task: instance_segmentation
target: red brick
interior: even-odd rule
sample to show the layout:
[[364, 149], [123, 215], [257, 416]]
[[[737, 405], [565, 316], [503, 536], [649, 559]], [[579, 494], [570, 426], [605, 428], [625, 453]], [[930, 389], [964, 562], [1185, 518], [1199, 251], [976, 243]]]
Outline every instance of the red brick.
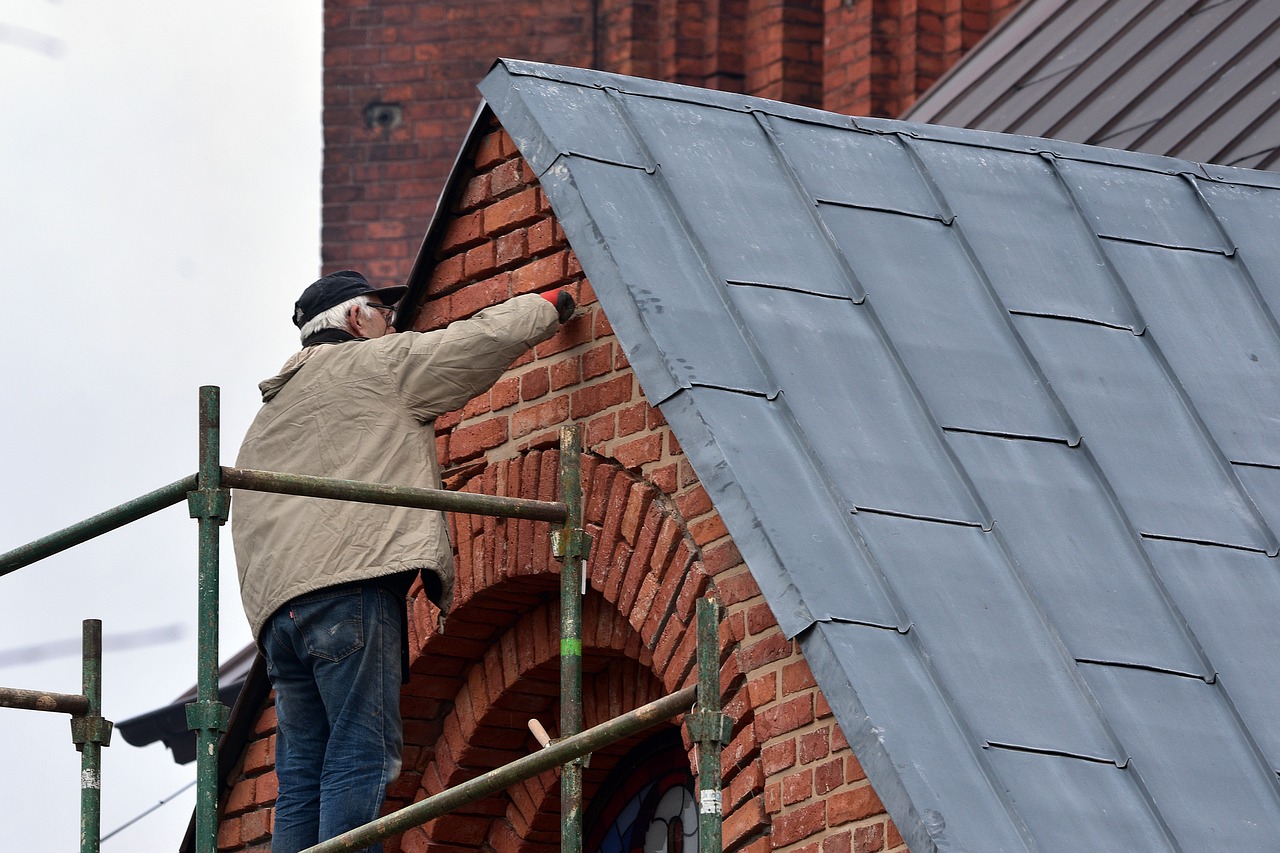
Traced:
[[762, 767], [766, 775], [773, 775], [795, 765], [797, 754], [797, 744], [793, 738], [764, 746], [761, 752], [761, 759]]
[[545, 254], [564, 245], [562, 239], [557, 239], [555, 232], [555, 222], [550, 217], [534, 223], [529, 226], [527, 234], [527, 245], [529, 253], [535, 256]]
[[456, 462], [478, 457], [486, 451], [498, 446], [507, 440], [507, 420], [503, 418], [492, 418], [485, 421], [455, 428], [451, 434], [449, 442], [449, 452], [451, 461]]
[[783, 669], [783, 694], [786, 695], [814, 687], [816, 682], [806, 661], [802, 660], [786, 665]]
[[757, 733], [761, 740], [767, 742], [773, 738], [796, 730], [813, 722], [812, 703], [810, 697], [802, 696], [758, 712], [756, 716], [756, 725]]
[[822, 853], [852, 853], [852, 832], [845, 831], [833, 835], [829, 835], [823, 839], [822, 846]]
[[[646, 414], [648, 407], [646, 403], [642, 402], [623, 409], [618, 414], [618, 431], [621, 436], [632, 435], [646, 428]], [[661, 443], [661, 436], [655, 436], [658, 440], [658, 448], [660, 453]]]
[[485, 238], [482, 219], [480, 213], [459, 216], [451, 220], [447, 226], [439, 248], [441, 252], [450, 253], [465, 249], [483, 242]]
[[861, 820], [884, 812], [883, 807], [870, 785], [863, 785], [848, 791], [833, 794], [826, 799], [830, 824], [835, 826], [853, 821]]
[[219, 824], [217, 834], [217, 845], [219, 850], [230, 850], [241, 846], [240, 827], [241, 819], [238, 817], [222, 818]]
[[722, 842], [725, 850], [735, 849], [746, 839], [756, 834], [765, 823], [762, 797], [755, 797], [748, 800], [725, 816], [722, 826]]
[[234, 815], [245, 812], [257, 804], [255, 788], [255, 783], [253, 779], [241, 779], [233, 787], [227, 799], [223, 810], [225, 814]]
[[509, 376], [501, 379], [492, 386], [489, 394], [491, 410], [500, 410], [516, 404], [520, 399], [521, 378]]
[[824, 795], [845, 783], [844, 762], [842, 758], [837, 758], [820, 765], [814, 770], [815, 790], [819, 795]]
[[274, 733], [277, 725], [277, 714], [273, 703], [264, 709], [255, 723], [254, 730], [254, 735], [261, 735]]
[[511, 417], [511, 438], [520, 438], [539, 430], [565, 423], [569, 415], [569, 400], [562, 395], [534, 405], [527, 405], [514, 412]]
[[562, 390], [581, 381], [580, 361], [575, 358], [566, 358], [553, 363], [550, 368], [551, 378], [551, 389], [557, 391]]
[[764, 791], [764, 805], [766, 813], [771, 815], [780, 812], [783, 806], [782, 799], [782, 790], [781, 783], [772, 783], [765, 786]]
[[517, 230], [500, 236], [496, 241], [496, 263], [501, 267], [507, 267], [525, 258], [527, 254], [527, 232], [523, 229]]
[[891, 819], [886, 822], [886, 845], [890, 850], [904, 844], [903, 839], [898, 829]]
[[256, 778], [255, 785], [255, 795], [256, 799], [259, 804], [271, 804], [277, 799], [279, 788], [277, 774], [273, 771]]
[[549, 371], [545, 368], [537, 368], [526, 373], [521, 377], [520, 398], [525, 401], [533, 400], [546, 394], [550, 387]]
[[271, 768], [274, 762], [274, 737], [268, 737], [251, 742], [247, 748], [243, 771], [247, 774], [256, 774]]
[[877, 853], [884, 849], [884, 824], [877, 823], [871, 825], [853, 828], [853, 853]]
[[813, 793], [813, 775], [812, 770], [804, 770], [788, 775], [782, 781], [782, 796], [784, 806], [789, 806], [810, 798]]
[[741, 602], [747, 601], [760, 595], [760, 590], [753, 576], [748, 572], [739, 572], [717, 580], [718, 589], [721, 595], [722, 602], [727, 606]]
[[772, 825], [772, 842], [776, 848], [792, 844], [816, 834], [826, 827], [826, 803], [820, 801], [774, 817]]
[[537, 189], [530, 187], [514, 195], [496, 202], [480, 211], [483, 223], [483, 233], [492, 236], [496, 236], [521, 226], [530, 224], [539, 217]]
[[474, 280], [483, 278], [496, 272], [499, 266], [497, 258], [495, 241], [486, 241], [467, 250], [463, 257], [463, 274], [465, 279]]
[[587, 448], [591, 449], [614, 438], [616, 433], [616, 416], [612, 414], [604, 414], [588, 421], [584, 435], [584, 442]]
[[269, 810], [264, 809], [245, 814], [240, 819], [239, 835], [241, 843], [252, 843], [270, 837], [270, 824], [271, 814]]
[[775, 672], [767, 672], [747, 682], [746, 688], [751, 707], [759, 708], [774, 701], [777, 697], [777, 677]]
[[800, 760], [802, 764], [808, 764], [825, 758], [830, 754], [829, 739], [829, 732], [826, 728], [807, 733], [800, 736]]
[[562, 251], [526, 262], [514, 271], [513, 281], [514, 293], [520, 294], [538, 291], [562, 284], [567, 280], [565, 265], [565, 256]]
[[614, 456], [620, 464], [627, 468], [639, 468], [642, 464], [659, 460], [661, 453], [661, 436], [650, 434], [617, 446], [614, 451]]
[[606, 342], [584, 353], [582, 357], [582, 379], [591, 379], [605, 374], [613, 370], [613, 355], [614, 345], [610, 342]]
[[571, 395], [571, 416], [576, 420], [589, 417], [605, 409], [627, 401], [631, 399], [634, 376], [627, 375], [582, 388]]

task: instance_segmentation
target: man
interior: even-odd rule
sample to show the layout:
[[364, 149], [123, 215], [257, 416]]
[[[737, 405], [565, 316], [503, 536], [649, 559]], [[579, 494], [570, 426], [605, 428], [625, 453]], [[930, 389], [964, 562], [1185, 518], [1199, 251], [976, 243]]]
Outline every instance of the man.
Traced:
[[[443, 516], [437, 512], [237, 490], [232, 528], [244, 607], [277, 696], [276, 770], [279, 783], [273, 830], [272, 853], [293, 853], [378, 817], [388, 783], [399, 774], [402, 743], [398, 688], [407, 674], [405, 594], [420, 572], [429, 597], [447, 612], [453, 591], [452, 553]], [[433, 421], [491, 386], [514, 359], [531, 346], [552, 336], [574, 311], [573, 299], [565, 291], [519, 296], [438, 331], [393, 333], [393, 307], [407, 287], [374, 288], [360, 273], [348, 270], [319, 278], [297, 300], [293, 319], [304, 345], [275, 376], [260, 384], [264, 404], [248, 431], [237, 460], [238, 467], [430, 488], [440, 488]]]

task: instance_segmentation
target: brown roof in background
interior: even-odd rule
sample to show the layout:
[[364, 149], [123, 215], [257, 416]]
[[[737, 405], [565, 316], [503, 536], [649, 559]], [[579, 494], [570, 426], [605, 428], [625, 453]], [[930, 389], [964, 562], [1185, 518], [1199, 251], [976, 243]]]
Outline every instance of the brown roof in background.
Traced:
[[1248, 168], [1274, 169], [1280, 156], [1280, 3], [1270, 0], [1028, 0], [903, 116], [906, 120], [1053, 138]]

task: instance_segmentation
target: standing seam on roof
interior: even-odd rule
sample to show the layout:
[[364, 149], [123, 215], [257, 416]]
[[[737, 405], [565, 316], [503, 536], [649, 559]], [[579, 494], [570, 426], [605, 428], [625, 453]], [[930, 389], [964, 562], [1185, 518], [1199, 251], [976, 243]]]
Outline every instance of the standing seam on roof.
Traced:
[[[1222, 82], [1222, 74], [1206, 75], [1202, 82], [1179, 100], [1175, 106], [1163, 115], [1153, 120], [1147, 128], [1126, 147], [1141, 149], [1149, 139], [1161, 131], [1166, 125], [1168, 116], [1180, 114], [1185, 107]], [[1223, 72], [1233, 69], [1241, 63], [1241, 58], [1267, 39], [1280, 23], [1280, 18], [1274, 18], [1271, 24], [1256, 31], [1255, 35], [1230, 56], [1220, 63], [1219, 69]], [[1249, 0], [1244, 7], [1233, 16], [1229, 16], [1197, 45], [1194, 52], [1198, 53], [1225, 28], [1238, 21], [1242, 12], [1257, 7], [1257, 0]], [[1236, 99], [1232, 98], [1225, 101], [1215, 116], [1235, 105]], [[1214, 7], [1210, 6], [1190, 13], [1194, 16]], [[1142, 96], [1146, 97], [1154, 86], [1143, 91]], [[1112, 125], [1119, 119], [1118, 115], [1107, 124]], [[1244, 88], [1252, 88], [1254, 84], [1251, 80]], [[1197, 135], [1201, 128], [1195, 128], [1191, 135]], [[1185, 144], [1185, 138], [1180, 140], [1177, 148]], [[1273, 67], [1272, 63], [1266, 63], [1269, 69]], [[1169, 73], [1175, 73], [1172, 67]], [[1237, 93], [1244, 90], [1238, 88]], [[1185, 58], [1180, 58], [1180, 64]]]
[[[1078, 688], [1095, 710], [1102, 727], [1115, 746], [1117, 754], [1127, 757], [1129, 753], [1093, 692], [1085, 682], [1056, 625], [1005, 540], [997, 524], [991, 530], [1006, 561], [1031, 605], [1065, 659], [1071, 663], [1069, 670]], [[1185, 626], [1189, 644], [1195, 651], [1211, 678], [1215, 671], [1206, 653], [1163, 583], [1141, 544], [1141, 536], [1121, 507], [1119, 500], [1086, 442], [1078, 439], [1078, 446], [1072, 449], [1084, 453], [1090, 468], [1124, 526], [1132, 536], [1159, 594], [1174, 616], [1176, 624]], [[1141, 316], [1134, 301], [1110, 261], [1096, 243], [1096, 233], [1078, 200], [1050, 157], [1048, 162], [1055, 177], [1065, 187], [1077, 215], [1094, 238], [1096, 250], [1105, 262], [1110, 278], [1137, 318]], [[1046, 392], [1074, 436], [1080, 436], [1080, 431], [1015, 326], [1009, 321], [1011, 331], [1023, 356], [1043, 383]], [[1132, 778], [1144, 803], [1174, 849], [1181, 849], [1137, 768], [1127, 768], [1133, 770]], [[953, 227], [962, 247], [988, 294], [998, 308], [1004, 308], [964, 233], [964, 223], [957, 218]], [[952, 212], [944, 194], [933, 179], [925, 163], [908, 140], [902, 141], [926, 186], [946, 211]], [[1007, 320], [1009, 313], [1006, 308], [1003, 313]]]
[[934, 437], [956, 476], [963, 485], [972, 508], [976, 513], [983, 529], [990, 529], [991, 514], [945, 439], [943, 429], [880, 320], [873, 303], [858, 283], [850, 261], [818, 212], [816, 195], [806, 187], [781, 144], [765, 113], [756, 111], [755, 116], [796, 193], [810, 211], [827, 244], [838, 259], [842, 269], [846, 270], [851, 282], [865, 297], [858, 303], [905, 386], [909, 390], [916, 405], [931, 425]]
[[[1148, 330], [1144, 318], [1142, 322], [1144, 344], [1194, 425], [1209, 453], [1250, 510], [1253, 523], [1263, 535], [1268, 556], [1280, 555], [1280, 544], [1236, 474], [1223, 450], [1204, 421], [1186, 389], [1168, 361], [1157, 339], [1158, 333], [1147, 334]], [[1234, 249], [1233, 244], [1201, 194], [1192, 175], [1182, 172], [1178, 176], [1189, 183], [1205, 214], [1214, 221], [1216, 230], [1222, 235], [1226, 244]], [[1134, 308], [1135, 316], [1142, 316], [1132, 295], [1124, 281], [1107, 257], [1107, 269], [1114, 279], [1117, 288]], [[1062, 182], [1079, 210], [1083, 209], [1069, 183], [1064, 178]], [[1090, 231], [1100, 243], [1096, 228], [1090, 227]], [[1055, 173], [1057, 169], [1056, 163], [1052, 163]], [[1105, 249], [1098, 249], [1105, 256]]]
[[[1043, 387], [1053, 409], [1058, 415], [1065, 429], [1068, 446], [1074, 446], [1080, 443], [1081, 431], [1075, 422], [1036, 361], [1022, 336], [1009, 318], [1010, 312], [1001, 300], [986, 271], [980, 262], [965, 232], [964, 222], [960, 222], [944, 193], [932, 176], [926, 163], [909, 138], [899, 136], [900, 143], [908, 155], [925, 187], [940, 207], [951, 219], [951, 226], [961, 249], [988, 299], [1000, 314], [1021, 355]], [[976, 490], [970, 480], [970, 487]]]
[[[1153, 93], [1159, 89], [1169, 77], [1179, 72], [1184, 61], [1204, 50], [1208, 42], [1222, 30], [1232, 24], [1232, 15], [1224, 17], [1203, 36], [1175, 63], [1168, 64], [1163, 71], [1153, 78], [1144, 78], [1145, 85], [1139, 86], [1120, 109], [1112, 111], [1113, 115], [1100, 127], [1088, 134], [1084, 141], [1088, 144], [1095, 144], [1095, 140], [1126, 131], [1131, 127], [1115, 128], [1120, 120], [1126, 117]], [[1112, 79], [1126, 75], [1138, 64], [1152, 55], [1144, 49], [1132, 52], [1114, 73]], [[1148, 44], [1159, 44], [1165, 41], [1170, 33], [1185, 25], [1177, 18], [1172, 18], [1160, 32], [1152, 36]], [[1074, 115], [1068, 114], [1051, 127], [1047, 135], [1056, 136]], [[1113, 85], [1109, 79], [1101, 85], [1110, 89]], [[1190, 17], [1199, 13], [1193, 9], [1186, 13]], [[1257, 0], [1245, 0], [1247, 7]]]
[[1239, 247], [1216, 212], [1211, 201], [1204, 194], [1195, 176], [1187, 176], [1196, 197], [1226, 245], [1232, 247], [1232, 258], [1242, 276], [1251, 295], [1261, 314], [1266, 320], [1276, 338], [1280, 341], [1280, 323], [1277, 319], [1275, 311], [1267, 302], [1253, 275], [1245, 258], [1241, 255]]
[[[1105, 1], [1071, 32], [1063, 34], [1053, 49], [1044, 51], [1040, 60], [1034, 63], [1032, 70], [1020, 76], [1011, 86], [1012, 91], [1021, 90], [1037, 80], [1042, 69], [1057, 58], [1064, 45], [1075, 42], [1081, 35], [1104, 17], [1109, 9], [1118, 7]], [[1060, 75], [1057, 83], [1018, 114], [1006, 120], [1001, 127], [994, 127], [990, 129], [1003, 130], [1008, 127], [1024, 124], [1047, 103], [1053, 102], [1055, 93], [1068, 84], [1076, 75]], [[1102, 46], [1095, 51], [1093, 56], [1101, 55], [1122, 36], [1133, 24], [1134, 20], [1149, 14], [1151, 7], [1164, 0], [1151, 0], [1144, 8], [1110, 31]], [[1002, 99], [995, 99], [968, 126], [975, 127], [987, 126], [988, 119], [1004, 105]], [[1050, 136], [1048, 132], [1035, 134], [1039, 136]]]

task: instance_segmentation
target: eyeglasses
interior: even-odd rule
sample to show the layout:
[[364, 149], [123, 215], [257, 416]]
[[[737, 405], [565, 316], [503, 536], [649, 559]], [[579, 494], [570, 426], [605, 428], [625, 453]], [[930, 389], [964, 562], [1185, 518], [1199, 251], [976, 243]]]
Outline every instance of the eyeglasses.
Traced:
[[389, 306], [384, 304], [371, 301], [367, 306], [381, 313], [386, 325], [390, 326], [394, 317], [395, 310], [394, 306]]

